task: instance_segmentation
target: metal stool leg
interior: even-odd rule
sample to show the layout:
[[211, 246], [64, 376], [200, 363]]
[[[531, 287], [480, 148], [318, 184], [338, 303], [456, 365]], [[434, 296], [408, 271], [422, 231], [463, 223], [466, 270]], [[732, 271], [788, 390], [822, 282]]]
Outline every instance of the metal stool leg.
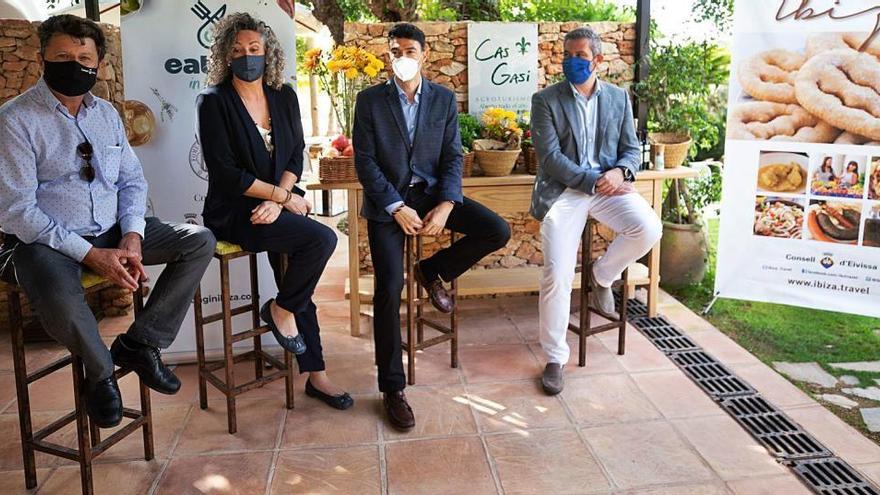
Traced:
[[416, 347], [414, 314], [415, 310], [415, 283], [413, 275], [413, 264], [414, 236], [407, 236], [405, 243], [405, 266], [406, 288], [407, 307], [406, 316], [407, 338], [408, 374], [408, 385], [415, 385], [415, 347]]
[[83, 495], [93, 495], [92, 457], [92, 448], [89, 436], [89, 421], [85, 407], [84, 392], [84, 386], [85, 380], [82, 362], [80, 358], [73, 354], [71, 364], [73, 379], [73, 388], [75, 403], [75, 413], [79, 455], [80, 473], [81, 477], [82, 491]]
[[229, 433], [233, 434], [237, 432], [236, 409], [236, 401], [235, 394], [231, 392], [235, 387], [233, 345], [231, 303], [231, 287], [229, 269], [229, 260], [224, 257], [220, 259], [221, 279], [221, 300], [223, 320], [223, 343], [225, 367], [224, 366], [225, 376], [228, 428]]
[[9, 319], [11, 330], [11, 341], [13, 356], [19, 417], [22, 453], [26, 488], [31, 489], [37, 487], [37, 482], [34, 451], [33, 446], [33, 428], [31, 420], [31, 416], [27, 375], [26, 357], [23, 336], [23, 320], [21, 310], [21, 296], [19, 292], [13, 291], [8, 294], [8, 302]]
[[196, 344], [198, 385], [199, 393], [199, 404], [201, 409], [207, 409], [208, 405], [207, 398], [207, 386], [206, 379], [203, 374], [206, 366], [205, 352], [204, 323], [202, 300], [201, 285], [199, 284], [196, 289], [194, 297], [194, 315]]

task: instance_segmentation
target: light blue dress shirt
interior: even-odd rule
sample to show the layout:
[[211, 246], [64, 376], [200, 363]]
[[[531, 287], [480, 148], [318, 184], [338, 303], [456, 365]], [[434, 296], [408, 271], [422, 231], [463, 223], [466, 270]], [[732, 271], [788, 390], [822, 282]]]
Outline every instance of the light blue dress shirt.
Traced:
[[600, 168], [598, 153], [599, 147], [596, 142], [597, 138], [598, 120], [598, 95], [601, 91], [601, 83], [597, 80], [593, 94], [589, 97], [582, 95], [573, 84], [571, 86], [578, 109], [578, 116], [581, 126], [586, 135], [580, 140], [581, 148], [579, 151], [580, 166], [584, 168]]
[[[402, 111], [404, 116], [410, 142], [412, 144], [414, 140], [421, 97], [422, 85], [421, 81], [414, 96], [413, 102], [410, 102], [405, 92], [398, 83], [395, 77], [388, 83], [393, 83], [397, 90]], [[401, 205], [405, 203], [402, 201], [398, 201], [385, 207], [386, 212], [390, 215]], [[413, 184], [424, 181], [414, 173], [411, 182]]]
[[[0, 107], [0, 227], [4, 232], [17, 236], [23, 243], [42, 243], [80, 262], [92, 247], [82, 236], [99, 236], [119, 222], [123, 234], [134, 232], [144, 237], [147, 185], [140, 163], [128, 143], [122, 119], [111, 103], [87, 93], [76, 116], [72, 116], [41, 79], [35, 86]], [[86, 141], [92, 144], [93, 152], [92, 165], [96, 172], [94, 181], [90, 183], [81, 178], [80, 171], [85, 162], [76, 151], [77, 146]]]

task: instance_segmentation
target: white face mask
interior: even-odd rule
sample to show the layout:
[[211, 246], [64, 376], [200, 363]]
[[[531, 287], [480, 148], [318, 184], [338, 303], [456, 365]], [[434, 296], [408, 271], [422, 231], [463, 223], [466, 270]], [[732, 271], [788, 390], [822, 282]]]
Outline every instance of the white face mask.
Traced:
[[405, 83], [415, 78], [418, 73], [420, 68], [417, 60], [407, 57], [400, 57], [394, 59], [392, 62], [392, 68], [395, 76]]

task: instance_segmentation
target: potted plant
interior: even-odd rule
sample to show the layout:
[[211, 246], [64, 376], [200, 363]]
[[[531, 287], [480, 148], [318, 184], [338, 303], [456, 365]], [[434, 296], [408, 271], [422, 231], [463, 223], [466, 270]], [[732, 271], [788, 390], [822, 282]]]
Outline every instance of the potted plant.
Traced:
[[329, 93], [330, 101], [336, 117], [342, 128], [343, 133], [334, 140], [319, 161], [319, 179], [323, 182], [348, 182], [357, 180], [354, 164], [354, 151], [350, 140], [354, 117], [354, 109], [357, 93], [371, 82], [384, 67], [384, 63], [371, 53], [361, 48], [353, 46], [338, 46], [328, 53], [319, 48], [315, 48], [306, 52], [304, 56], [303, 68], [308, 74], [317, 76], [323, 89]]
[[461, 139], [462, 151], [464, 156], [463, 163], [463, 176], [468, 177], [472, 175], [473, 166], [475, 154], [473, 150], [473, 144], [475, 139], [480, 135], [481, 125], [477, 118], [469, 114], [459, 114], [459, 127]]
[[530, 114], [526, 111], [519, 120], [519, 125], [523, 131], [522, 142], [522, 150], [524, 163], [527, 173], [533, 175], [537, 175], [538, 165], [538, 161], [535, 149], [533, 145], [530, 124]]
[[514, 112], [498, 108], [487, 108], [484, 112], [481, 119], [482, 126], [480, 135], [482, 139], [477, 139], [473, 142], [477, 161], [486, 176], [505, 176], [510, 174], [521, 152], [521, 140], [523, 132], [519, 126]]
[[708, 236], [704, 219], [704, 213], [709, 206], [720, 201], [721, 189], [722, 164], [718, 162], [707, 162], [700, 164], [693, 163], [690, 165], [701, 170], [700, 177], [693, 179], [676, 179], [670, 183], [662, 210], [663, 232], [660, 254], [660, 271], [662, 284], [667, 287], [679, 287], [701, 283], [705, 275], [708, 261]]
[[717, 94], [728, 81], [729, 54], [718, 46], [707, 43], [690, 42], [678, 45], [671, 43], [653, 45], [645, 60], [651, 69], [646, 79], [635, 85], [634, 91], [639, 100], [647, 105], [649, 138], [651, 144], [665, 144], [665, 167], [670, 168], [680, 166], [689, 157], [693, 158], [699, 150], [709, 150], [719, 139], [718, 112], [716, 108]]

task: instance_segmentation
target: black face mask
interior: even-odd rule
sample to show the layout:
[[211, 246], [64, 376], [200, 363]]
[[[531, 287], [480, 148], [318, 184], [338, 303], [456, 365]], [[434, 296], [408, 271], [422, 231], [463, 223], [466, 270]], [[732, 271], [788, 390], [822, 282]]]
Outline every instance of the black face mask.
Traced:
[[245, 55], [232, 60], [230, 66], [232, 73], [238, 78], [247, 82], [251, 82], [256, 80], [263, 76], [265, 68], [265, 55], [260, 55], [256, 56], [252, 55]]
[[44, 61], [44, 73], [43, 77], [47, 85], [52, 89], [66, 96], [73, 97], [82, 95], [88, 92], [96, 83], [98, 69], [86, 67], [76, 61], [68, 61], [60, 62]]

